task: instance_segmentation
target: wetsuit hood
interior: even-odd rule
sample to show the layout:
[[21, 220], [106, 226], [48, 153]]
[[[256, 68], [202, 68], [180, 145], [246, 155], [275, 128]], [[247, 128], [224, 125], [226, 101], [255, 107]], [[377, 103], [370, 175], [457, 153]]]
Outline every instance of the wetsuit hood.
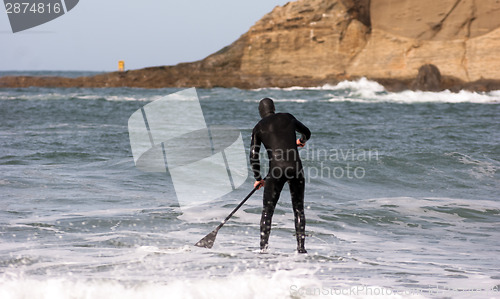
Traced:
[[269, 98], [265, 98], [261, 100], [259, 104], [259, 113], [261, 117], [262, 118], [266, 117], [275, 113], [275, 108], [273, 100]]

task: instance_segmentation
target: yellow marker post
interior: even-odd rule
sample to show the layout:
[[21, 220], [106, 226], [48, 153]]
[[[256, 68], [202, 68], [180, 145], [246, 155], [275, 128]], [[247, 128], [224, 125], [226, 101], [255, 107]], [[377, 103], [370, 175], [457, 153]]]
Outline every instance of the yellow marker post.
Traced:
[[118, 61], [118, 70], [121, 72], [123, 72], [125, 67], [125, 64], [123, 60], [119, 60], [121, 61]]

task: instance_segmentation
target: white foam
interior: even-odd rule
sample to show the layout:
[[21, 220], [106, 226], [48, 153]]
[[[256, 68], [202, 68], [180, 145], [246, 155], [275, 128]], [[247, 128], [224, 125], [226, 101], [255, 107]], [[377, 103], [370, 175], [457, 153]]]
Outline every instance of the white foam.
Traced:
[[[399, 92], [388, 92], [382, 85], [377, 82], [368, 80], [364, 77], [354, 81], [342, 81], [335, 85], [328, 84], [316, 87], [301, 87], [297, 86], [286, 88], [267, 88], [257, 89], [254, 91], [271, 90], [296, 91], [306, 90], [335, 91], [327, 95], [331, 97], [327, 102], [353, 102], [368, 103], [387, 102], [413, 104], [414, 103], [477, 103], [496, 104], [500, 103], [500, 90], [483, 93], [473, 92], [462, 90], [456, 93], [448, 90], [440, 92], [417, 91], [407, 90]], [[303, 99], [279, 99], [275, 101], [304, 103], [310, 101]], [[251, 101], [259, 101], [257, 100], [248, 100]]]
[[370, 81], [364, 77], [356, 81], [343, 81], [332, 87], [331, 90], [344, 90], [349, 89], [355, 91], [359, 91], [363, 93], [361, 94], [368, 97], [375, 95], [376, 92], [382, 92], [386, 89], [380, 84], [374, 81]]
[[179, 279], [166, 282], [123, 282], [111, 280], [88, 280], [65, 278], [52, 278], [44, 279], [13, 277], [6, 277], [0, 278], [0, 298], [4, 299], [27, 298], [55, 299], [64, 298], [101, 298], [108, 299], [117, 298], [121, 299], [134, 298], [251, 298], [288, 298], [294, 290], [309, 288], [319, 285], [318, 281], [308, 277], [311, 271], [303, 270], [294, 270], [290, 271], [278, 270], [269, 276], [256, 273], [252, 271], [242, 274], [229, 273], [227, 277], [223, 277], [196, 279]]
[[493, 177], [500, 168], [500, 163], [495, 161], [495, 165], [493, 162], [483, 161], [478, 160], [468, 155], [457, 152], [445, 153], [446, 156], [450, 156], [455, 158], [461, 163], [465, 165], [469, 165], [474, 166], [469, 171], [471, 176], [477, 179], [481, 179], [485, 177]]
[[241, 298], [264, 298], [268, 299], [279, 298], [393, 298], [426, 298], [420, 294], [403, 293], [399, 294], [395, 290], [379, 286], [330, 286], [322, 285], [319, 281], [309, 277], [309, 272], [305, 270], [278, 270], [270, 276], [255, 273], [235, 274], [230, 274], [226, 277], [186, 280], [175, 280], [167, 283], [137, 282], [132, 283], [109, 280], [82, 280], [66, 278], [56, 278], [42, 279], [9, 277], [0, 279], [0, 298], [5, 299], [30, 298], [50, 299], [81, 298], [105, 299], [150, 298]]
[[435, 102], [452, 103], [500, 103], [500, 95], [493, 96], [487, 93], [483, 94], [479, 93], [462, 90], [458, 93], [454, 93], [448, 90], [440, 92], [407, 91], [409, 90], [398, 93], [391, 93], [386, 96], [382, 96], [382, 98], [386, 97], [387, 99], [392, 100], [397, 102], [410, 103]]
[[342, 81], [335, 86], [330, 90], [345, 90], [349, 95], [339, 97], [332, 94], [332, 98], [327, 101], [332, 102], [340, 102], [344, 101], [363, 102], [384, 102], [407, 103], [426, 103], [430, 102], [443, 103], [500, 103], [500, 91], [493, 91], [486, 93], [479, 93], [462, 90], [457, 93], [447, 90], [440, 92], [416, 91], [407, 90], [400, 92], [387, 92], [383, 86], [376, 82], [362, 78], [356, 81]]

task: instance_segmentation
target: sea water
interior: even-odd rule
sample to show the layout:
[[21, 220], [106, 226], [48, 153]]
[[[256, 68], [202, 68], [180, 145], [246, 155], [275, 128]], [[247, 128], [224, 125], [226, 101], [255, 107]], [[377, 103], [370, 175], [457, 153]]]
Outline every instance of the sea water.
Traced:
[[462, 92], [388, 92], [377, 83], [362, 79], [314, 88], [302, 88], [243, 90], [231, 88], [197, 89], [207, 125], [227, 125], [240, 129], [247, 153], [252, 128], [259, 121], [258, 102], [263, 97], [273, 97], [278, 112], [290, 112], [312, 130], [312, 138], [300, 152], [305, 168], [306, 181], [307, 255], [297, 254], [291, 201], [286, 185], [274, 215], [269, 252], [259, 253], [259, 224], [262, 201], [262, 190], [256, 192], [219, 232], [212, 250], [192, 246], [217, 226], [252, 189], [253, 180], [250, 170], [247, 181], [238, 189], [192, 213], [184, 213], [179, 206], [169, 174], [143, 172], [135, 168], [129, 140], [127, 122], [131, 114], [146, 104], [181, 89], [104, 88], [100, 89], [48, 88], [0, 89], [0, 298], [329, 298], [333, 297], [356, 298], [500, 298], [500, 104], [500, 91], [484, 93]]

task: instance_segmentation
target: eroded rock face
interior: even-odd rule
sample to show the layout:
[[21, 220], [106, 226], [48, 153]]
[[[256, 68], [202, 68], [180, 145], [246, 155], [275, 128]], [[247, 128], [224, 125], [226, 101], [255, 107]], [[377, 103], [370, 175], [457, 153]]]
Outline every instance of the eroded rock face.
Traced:
[[353, 58], [365, 47], [369, 30], [369, 17], [366, 17], [366, 12], [361, 12], [361, 7], [366, 8], [367, 5], [358, 7], [356, 1], [336, 1], [315, 0], [291, 2], [282, 7], [277, 7], [254, 25], [248, 32], [247, 45], [242, 56], [241, 73], [262, 76], [298, 75], [321, 79], [331, 75], [345, 74], [345, 69]]
[[[396, 89], [416, 88], [413, 82], [422, 66], [433, 64], [441, 75], [440, 88], [453, 88], [467, 87], [483, 90], [497, 85], [495, 81], [500, 79], [500, 0], [298, 0], [276, 8], [261, 19], [234, 43], [200, 61], [172, 66], [163, 66], [76, 79], [62, 78], [0, 77], [0, 87], [47, 86], [110, 87], [126, 86], [151, 88], [164, 87], [237, 87], [241, 88], [305, 86], [315, 86], [362, 77], [373, 79]], [[438, 88], [427, 84], [420, 84], [419, 88]]]
[[492, 0], [445, 0], [433, 1], [423, 0], [419, 1], [385, 0], [372, 0], [371, 14], [373, 27], [387, 32], [399, 36], [421, 40], [449, 40], [471, 38], [477, 37], [488, 33], [500, 27], [500, 1]]
[[444, 76], [453, 76], [463, 81], [468, 82], [484, 79], [500, 79], [500, 60], [496, 58], [500, 53], [500, 1], [494, 0], [417, 0], [371, 0], [370, 13], [371, 17], [372, 31], [370, 38], [366, 46], [357, 58], [348, 69], [348, 73], [355, 76], [365, 76], [379, 78], [405, 78], [414, 77], [419, 67], [429, 63], [436, 65]]

